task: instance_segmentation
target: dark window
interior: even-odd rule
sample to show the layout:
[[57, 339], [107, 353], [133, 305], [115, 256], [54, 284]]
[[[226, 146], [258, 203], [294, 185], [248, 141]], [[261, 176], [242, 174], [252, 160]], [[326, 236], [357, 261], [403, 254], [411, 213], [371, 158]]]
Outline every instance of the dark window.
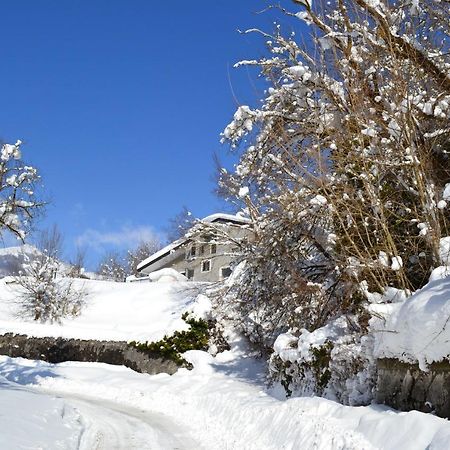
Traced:
[[232, 271], [230, 267], [223, 267], [225, 268], [221, 268], [221, 278], [227, 278], [231, 275]]
[[194, 275], [194, 269], [186, 269], [186, 276], [189, 280], [193, 279]]
[[202, 272], [209, 272], [211, 268], [211, 262], [210, 260], [206, 260], [202, 262], [202, 264], [201, 268]]
[[211, 244], [210, 251], [211, 254], [216, 254], [217, 250], [217, 248], [216, 244]]

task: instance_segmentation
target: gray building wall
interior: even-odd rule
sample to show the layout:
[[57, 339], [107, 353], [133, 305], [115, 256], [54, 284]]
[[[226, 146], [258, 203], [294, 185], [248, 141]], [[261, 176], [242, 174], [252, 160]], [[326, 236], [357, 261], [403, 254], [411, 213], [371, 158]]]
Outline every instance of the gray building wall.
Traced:
[[[189, 241], [177, 248], [170, 254], [164, 257], [142, 270], [142, 274], [148, 274], [163, 268], [172, 268], [183, 274], [193, 281], [210, 282], [216, 282], [222, 280], [228, 276], [230, 267], [236, 259], [238, 255], [238, 245], [234, 243], [217, 243], [204, 239], [200, 236], [196, 241]], [[238, 240], [251, 235], [251, 230], [233, 225], [229, 225], [226, 230], [230, 237]], [[192, 253], [195, 246], [195, 255]]]

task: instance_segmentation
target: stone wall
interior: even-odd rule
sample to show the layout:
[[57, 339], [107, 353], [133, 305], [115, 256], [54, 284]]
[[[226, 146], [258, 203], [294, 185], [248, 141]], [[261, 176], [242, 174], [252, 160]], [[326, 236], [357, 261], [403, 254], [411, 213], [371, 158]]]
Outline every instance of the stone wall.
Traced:
[[19, 357], [42, 360], [52, 363], [58, 363], [67, 361], [100, 362], [116, 365], [123, 365], [141, 373], [155, 374], [163, 372], [170, 374], [176, 373], [178, 366], [174, 361], [162, 358], [157, 354], [141, 351], [123, 341], [116, 342], [110, 341], [81, 340], [46, 337], [39, 338], [9, 333], [0, 336], [0, 355], [6, 355], [12, 357]]
[[377, 391], [376, 401], [402, 411], [417, 410], [424, 412], [432, 412], [441, 417], [450, 418], [450, 362], [446, 361], [438, 363], [434, 363], [429, 366], [429, 370], [426, 372], [420, 370], [418, 364], [407, 364], [394, 359], [381, 359], [377, 361], [378, 370]]

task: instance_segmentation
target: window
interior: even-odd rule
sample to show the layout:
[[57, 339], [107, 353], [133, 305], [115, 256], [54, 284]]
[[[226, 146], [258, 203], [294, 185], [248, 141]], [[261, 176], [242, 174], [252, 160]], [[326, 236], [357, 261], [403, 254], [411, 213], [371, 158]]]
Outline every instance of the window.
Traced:
[[216, 254], [217, 250], [217, 245], [215, 244], [211, 244], [210, 249], [210, 254]]
[[192, 280], [194, 277], [194, 269], [186, 269], [185, 274], [186, 272], [186, 278], [187, 276], [188, 280]]
[[202, 260], [201, 271], [204, 272], [209, 272], [211, 269], [211, 261], [209, 260], [204, 260], [203, 262]]
[[199, 253], [200, 255], [204, 255], [205, 251], [205, 245], [201, 245], [199, 249]]
[[193, 245], [186, 251], [186, 259], [188, 259], [192, 258], [196, 256], [196, 247], [197, 246]]
[[220, 269], [220, 273], [221, 279], [223, 279], [227, 278], [231, 275], [232, 271], [230, 267], [223, 267]]

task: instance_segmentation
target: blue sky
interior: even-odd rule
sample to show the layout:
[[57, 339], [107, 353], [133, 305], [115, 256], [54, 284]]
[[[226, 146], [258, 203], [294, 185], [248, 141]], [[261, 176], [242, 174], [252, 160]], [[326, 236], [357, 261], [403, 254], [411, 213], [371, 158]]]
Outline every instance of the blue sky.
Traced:
[[45, 187], [45, 196], [51, 201], [41, 227], [56, 223], [64, 233], [67, 256], [73, 253], [77, 241], [87, 247], [91, 267], [106, 247], [132, 245], [139, 237], [163, 232], [168, 221], [185, 205], [200, 217], [224, 208], [213, 193], [214, 151], [227, 161], [227, 148], [219, 144], [219, 134], [230, 120], [237, 104], [253, 104], [262, 94], [256, 87], [255, 75], [244, 69], [232, 69], [238, 59], [261, 56], [264, 51], [264, 41], [256, 36], [241, 35], [235, 30], [258, 26], [270, 32], [273, 28], [273, 15], [254, 14], [268, 4], [263, 0], [193, 1], [156, 2], [145, 0], [24, 1], [2, 2], [0, 9], [3, 26], [0, 80], [2, 103], [0, 111], [0, 138], [8, 142], [22, 139], [24, 158], [39, 168]]

